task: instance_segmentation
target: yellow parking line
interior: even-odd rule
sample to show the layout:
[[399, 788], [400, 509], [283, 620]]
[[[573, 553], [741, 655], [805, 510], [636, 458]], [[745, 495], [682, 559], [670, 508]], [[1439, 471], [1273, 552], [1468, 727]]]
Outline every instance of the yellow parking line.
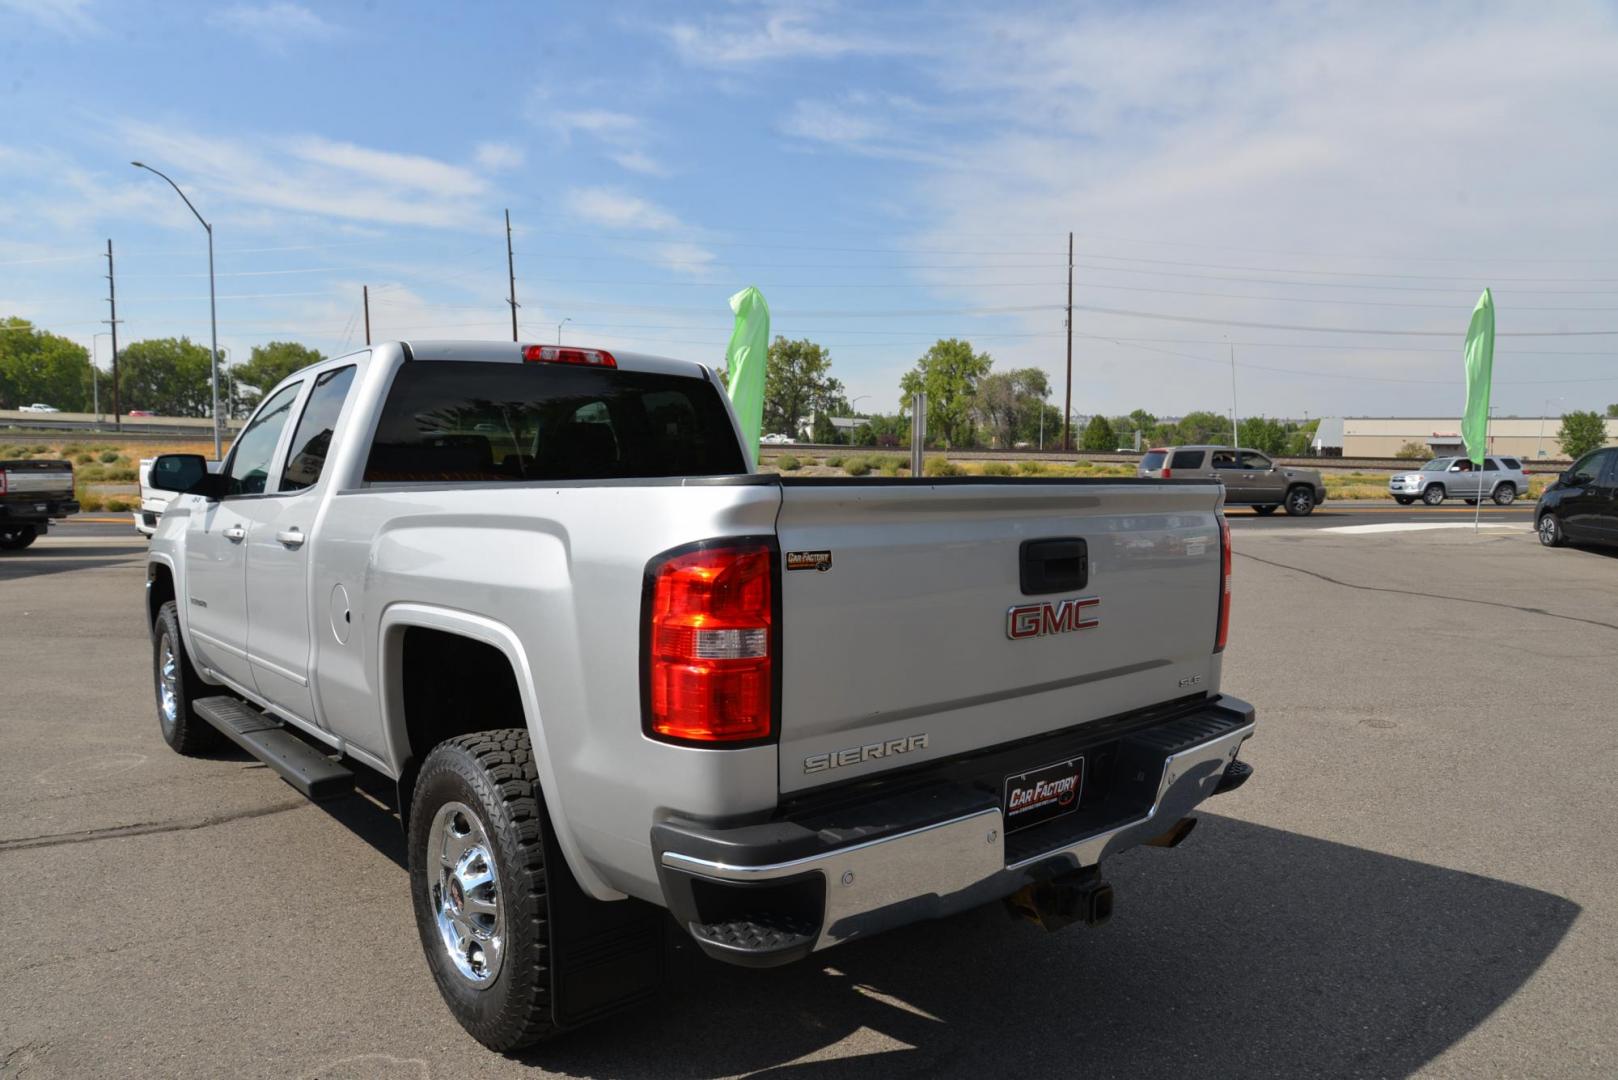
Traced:
[[67, 524], [82, 523], [123, 524], [131, 524], [131, 516], [107, 517], [97, 517], [75, 516], [62, 522]]

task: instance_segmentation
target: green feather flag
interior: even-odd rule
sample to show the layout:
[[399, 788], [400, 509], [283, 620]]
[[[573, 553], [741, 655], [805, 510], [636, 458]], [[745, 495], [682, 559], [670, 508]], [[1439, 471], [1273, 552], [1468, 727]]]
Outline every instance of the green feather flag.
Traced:
[[1495, 310], [1491, 292], [1485, 288], [1474, 310], [1465, 343], [1466, 403], [1461, 427], [1463, 439], [1469, 458], [1481, 468], [1485, 458], [1491, 390], [1495, 332]]
[[729, 304], [735, 315], [734, 329], [727, 347], [727, 388], [742, 431], [743, 439], [753, 451], [753, 459], [757, 462], [762, 428], [762, 419], [769, 338], [769, 309], [761, 292], [755, 287], [750, 286], [730, 297]]

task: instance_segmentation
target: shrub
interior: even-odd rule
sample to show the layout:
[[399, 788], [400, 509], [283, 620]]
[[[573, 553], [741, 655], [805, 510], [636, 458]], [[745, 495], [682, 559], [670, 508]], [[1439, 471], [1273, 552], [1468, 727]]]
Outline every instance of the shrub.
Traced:
[[100, 461], [107, 464], [111, 464], [119, 459], [120, 455], [116, 450], [109, 449], [101, 452], [99, 456]]
[[982, 471], [985, 476], [1013, 476], [1016, 470], [1010, 462], [992, 461], [984, 465]]
[[1393, 456], [1402, 460], [1426, 460], [1431, 458], [1432, 454], [1430, 448], [1418, 442], [1410, 441], [1404, 443]]
[[851, 458], [844, 463], [843, 468], [849, 476], [861, 477], [871, 473], [871, 466], [867, 458]]
[[94, 456], [88, 452], [79, 452], [73, 459], [77, 465], [87, 465], [94, 461]]
[[138, 470], [131, 465], [114, 465], [100, 467], [101, 480], [108, 482], [134, 482], [138, 480]]
[[1018, 463], [1018, 471], [1024, 475], [1038, 475], [1046, 472], [1046, 467], [1043, 462], [1032, 460], [1025, 460]]
[[898, 477], [902, 471], [908, 471], [908, 464], [905, 458], [895, 456], [886, 456], [879, 459], [872, 459], [878, 466], [885, 477]]
[[119, 497], [109, 497], [104, 500], [102, 507], [105, 511], [120, 512], [125, 512], [133, 509], [133, 503], [129, 500]]
[[36, 444], [31, 447], [31, 452], [35, 454], [45, 454], [49, 452], [49, 447], [44, 444]]
[[105, 501], [101, 495], [91, 492], [86, 491], [78, 493], [78, 500], [82, 511], [92, 511], [102, 509]]
[[925, 475], [931, 477], [953, 477], [965, 475], [965, 469], [958, 465], [953, 463], [942, 457], [934, 457], [927, 460], [924, 467]]
[[778, 469], [783, 472], [796, 471], [802, 467], [802, 463], [796, 456], [789, 454], [784, 454], [777, 458], [776, 463]]
[[843, 466], [845, 460], [842, 456], [836, 455], [826, 457], [825, 464], [830, 467], [838, 468]]

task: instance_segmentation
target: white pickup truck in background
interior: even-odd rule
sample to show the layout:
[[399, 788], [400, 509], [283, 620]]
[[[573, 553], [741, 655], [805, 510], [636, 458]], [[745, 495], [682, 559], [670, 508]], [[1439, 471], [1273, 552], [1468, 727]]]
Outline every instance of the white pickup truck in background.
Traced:
[[1044, 926], [1105, 922], [1113, 906], [1103, 862], [1131, 846], [1179, 844], [1199, 802], [1248, 778], [1237, 751], [1254, 730], [1253, 708], [1218, 691], [1229, 612], [1230, 547], [1217, 484], [1204, 481], [790, 478], [757, 472], [715, 375], [696, 363], [578, 348], [474, 342], [387, 343], [303, 369], [269, 392], [216, 473], [195, 455], [157, 457], [149, 485], [176, 494], [156, 524], [147, 573], [155, 690], [163, 738], [187, 754], [226, 734], [312, 798], [343, 794], [362, 768], [396, 781], [418, 930], [433, 977], [455, 1017], [486, 1046], [509, 1050], [657, 994], [664, 974], [664, 932], [675, 927], [710, 956], [751, 967], [781, 964], [871, 933], [1002, 899]]
[[152, 487], [149, 482], [150, 470], [155, 458], [141, 458], [138, 465], [139, 496], [140, 506], [131, 514], [135, 530], [148, 537], [154, 536], [159, 520], [173, 497], [173, 493]]

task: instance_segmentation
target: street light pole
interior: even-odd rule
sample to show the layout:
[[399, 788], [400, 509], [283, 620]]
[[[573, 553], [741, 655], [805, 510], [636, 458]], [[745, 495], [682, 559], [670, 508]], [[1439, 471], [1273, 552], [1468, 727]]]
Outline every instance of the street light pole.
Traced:
[[205, 229], [208, 239], [210, 306], [212, 408], [214, 453], [215, 460], [222, 458], [222, 435], [219, 394], [219, 354], [217, 335], [213, 235], [211, 224], [205, 220], [178, 185], [163, 172], [135, 160], [132, 166], [152, 172], [170, 184]]
[[562, 342], [562, 328], [565, 323], [571, 321], [571, 317], [566, 317], [557, 324], [557, 345], [560, 346]]

